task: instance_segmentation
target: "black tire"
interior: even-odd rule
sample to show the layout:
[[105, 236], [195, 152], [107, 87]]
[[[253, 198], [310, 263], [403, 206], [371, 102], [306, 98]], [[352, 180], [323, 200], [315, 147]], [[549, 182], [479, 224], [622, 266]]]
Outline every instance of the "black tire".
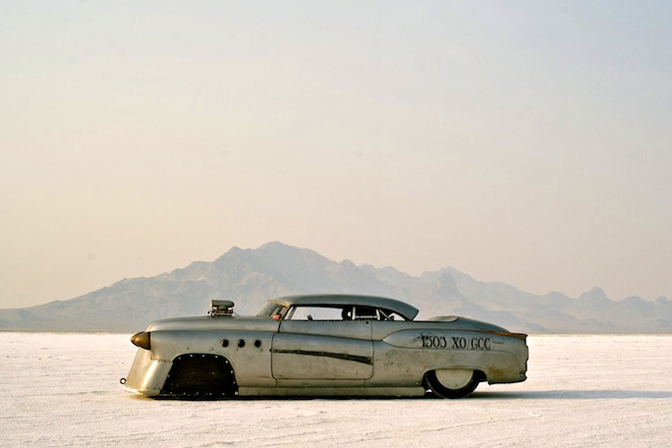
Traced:
[[480, 381], [480, 376], [478, 372], [472, 371], [471, 377], [464, 386], [457, 388], [451, 388], [444, 386], [438, 378], [437, 379], [436, 371], [431, 371], [426, 373], [425, 379], [426, 384], [433, 393], [443, 398], [453, 399], [466, 397], [472, 393], [477, 387]]

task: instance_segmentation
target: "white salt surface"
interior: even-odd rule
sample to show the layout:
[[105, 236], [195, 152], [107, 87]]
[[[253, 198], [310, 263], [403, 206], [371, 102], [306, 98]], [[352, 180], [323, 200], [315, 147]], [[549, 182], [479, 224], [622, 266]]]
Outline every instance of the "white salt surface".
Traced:
[[672, 336], [533, 336], [528, 339], [531, 351], [527, 382], [494, 386], [482, 384], [470, 398], [458, 400], [423, 399], [322, 399], [201, 401], [197, 402], [157, 400], [136, 397], [124, 391], [118, 379], [127, 375], [135, 350], [126, 334], [0, 332], [0, 447], [122, 446], [126, 447], [311, 446], [462, 446], [669, 447], [672, 429]]

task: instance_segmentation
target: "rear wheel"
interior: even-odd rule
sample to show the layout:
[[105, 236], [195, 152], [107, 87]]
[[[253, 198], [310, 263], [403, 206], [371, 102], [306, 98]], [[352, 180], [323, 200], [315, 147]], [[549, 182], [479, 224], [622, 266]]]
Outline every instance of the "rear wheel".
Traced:
[[431, 371], [426, 374], [426, 382], [431, 391], [437, 395], [444, 398], [462, 398], [471, 394], [476, 388], [480, 381], [480, 377], [477, 371], [464, 369], [442, 369]]

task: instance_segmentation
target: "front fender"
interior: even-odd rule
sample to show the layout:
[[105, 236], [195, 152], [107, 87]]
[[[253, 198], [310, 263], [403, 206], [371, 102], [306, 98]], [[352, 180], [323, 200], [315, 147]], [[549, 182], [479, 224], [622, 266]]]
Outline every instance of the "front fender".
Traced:
[[152, 359], [152, 355], [151, 351], [143, 349], [138, 349], [128, 376], [124, 385], [125, 390], [139, 395], [148, 396], [158, 396], [166, 380], [168, 374], [172, 366], [172, 362], [156, 359]]

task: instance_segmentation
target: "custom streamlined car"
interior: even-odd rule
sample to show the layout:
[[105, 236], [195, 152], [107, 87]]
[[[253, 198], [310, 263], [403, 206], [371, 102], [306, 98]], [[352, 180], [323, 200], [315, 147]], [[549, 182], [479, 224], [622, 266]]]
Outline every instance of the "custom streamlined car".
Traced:
[[150, 324], [145, 331], [132, 336], [131, 341], [139, 348], [127, 378], [120, 380], [128, 391], [145, 396], [187, 398], [218, 398], [242, 396], [422, 396], [431, 392], [445, 398], [460, 398], [471, 394], [480, 382], [497, 383], [514, 383], [526, 380], [528, 352], [525, 334], [512, 333], [498, 326], [462, 317], [452, 316], [439, 317], [425, 321], [415, 321], [418, 310], [411, 305], [389, 298], [352, 295], [304, 295], [271, 299], [254, 317], [239, 317], [233, 313], [233, 302], [213, 300], [209, 316], [159, 320]]

